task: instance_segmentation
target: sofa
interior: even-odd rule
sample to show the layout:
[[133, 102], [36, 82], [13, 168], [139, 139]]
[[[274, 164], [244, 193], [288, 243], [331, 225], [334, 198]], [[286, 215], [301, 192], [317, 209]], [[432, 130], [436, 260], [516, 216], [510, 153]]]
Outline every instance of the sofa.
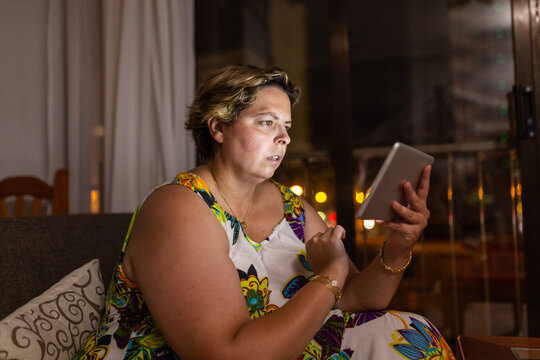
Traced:
[[130, 223], [131, 214], [102, 214], [98, 215], [82, 215], [50, 216], [14, 219], [0, 219], [0, 359], [71, 359], [90, 331], [97, 327], [103, 314], [105, 293]]

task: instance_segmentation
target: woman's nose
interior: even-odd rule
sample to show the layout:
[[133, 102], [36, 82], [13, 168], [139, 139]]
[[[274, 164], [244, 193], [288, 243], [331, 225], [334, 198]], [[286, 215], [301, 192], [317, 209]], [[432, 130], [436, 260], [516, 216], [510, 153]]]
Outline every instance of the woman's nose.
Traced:
[[281, 128], [279, 131], [279, 133], [276, 137], [276, 142], [279, 144], [287, 145], [289, 144], [291, 140], [287, 131], [285, 128]]

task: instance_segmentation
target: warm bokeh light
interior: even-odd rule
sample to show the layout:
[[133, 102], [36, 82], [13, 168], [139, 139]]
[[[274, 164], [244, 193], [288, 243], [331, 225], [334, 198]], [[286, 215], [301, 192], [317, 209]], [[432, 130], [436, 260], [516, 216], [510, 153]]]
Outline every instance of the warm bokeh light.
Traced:
[[326, 214], [324, 212], [320, 211], [317, 212], [318, 214], [322, 219], [322, 220], [326, 220]]
[[516, 206], [516, 211], [521, 214], [522, 212], [522, 203], [523, 202], [519, 201]]
[[514, 199], [515, 197], [515, 187], [511, 187], [510, 192], [511, 190], [511, 198]]
[[97, 137], [103, 137], [105, 132], [104, 126], [103, 125], [99, 125], [93, 128], [93, 135]]
[[519, 196], [521, 196], [521, 190], [522, 192], [521, 185], [522, 184], [517, 184], [516, 187], [516, 194]]
[[90, 210], [92, 214], [98, 214], [100, 211], [100, 194], [99, 190], [91, 190], [90, 195]]
[[483, 188], [481, 187], [479, 187], [478, 192], [478, 196], [479, 200], [483, 200]]
[[331, 212], [328, 216], [328, 220], [332, 223], [336, 223], [336, 214], [335, 212]]
[[359, 204], [363, 203], [364, 199], [364, 192], [356, 192], [356, 194], [355, 198], [358, 204], [359, 202]]
[[301, 196], [303, 193], [303, 188], [301, 186], [297, 185], [294, 185], [290, 188], [293, 193], [294, 193], [298, 196]]
[[326, 202], [327, 198], [327, 194], [326, 193], [321, 191], [322, 192], [317, 192], [315, 195], [315, 199], [318, 203], [322, 203]]
[[363, 224], [365, 228], [369, 230], [369, 229], [373, 229], [375, 225], [375, 220], [364, 220]]

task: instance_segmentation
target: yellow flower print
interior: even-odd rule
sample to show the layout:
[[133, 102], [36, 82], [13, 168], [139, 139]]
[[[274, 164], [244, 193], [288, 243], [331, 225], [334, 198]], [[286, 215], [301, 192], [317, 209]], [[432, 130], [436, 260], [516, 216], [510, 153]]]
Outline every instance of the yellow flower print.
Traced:
[[91, 335], [85, 341], [81, 348], [76, 355], [77, 359], [84, 360], [97, 360], [104, 359], [108, 355], [109, 351], [109, 347], [106, 345], [98, 345], [96, 337]]
[[207, 193], [211, 193], [210, 192], [206, 184], [199, 176], [193, 176], [191, 179], [193, 186], [199, 189], [201, 189], [207, 192]]
[[266, 277], [260, 280], [254, 275], [249, 275], [248, 279], [242, 279], [241, 284], [249, 311], [252, 319], [258, 318], [266, 315], [265, 306], [268, 301], [269, 292], [268, 287], [268, 278]]
[[[293, 193], [291, 192], [285, 191], [284, 194], [284, 199], [285, 201], [289, 201], [293, 195]], [[283, 193], [283, 186], [281, 189]]]
[[195, 188], [192, 181], [193, 178], [178, 177], [174, 180], [178, 180], [178, 182], [179, 184], [188, 188], [193, 191], [195, 190]]
[[295, 214], [298, 216], [301, 214], [301, 210], [303, 207], [303, 205], [299, 197], [295, 196], [292, 200], [293, 205]]
[[311, 340], [311, 341], [305, 349], [302, 355], [299, 359], [306, 360], [318, 360], [322, 358], [322, 348], [315, 340]]
[[456, 360], [450, 348], [437, 329], [430, 324], [425, 324], [416, 319], [411, 317], [411, 323], [403, 329], [397, 330], [392, 335], [394, 342], [389, 345], [404, 358], [409, 359], [450, 360]]
[[252, 320], [253, 319], [259, 318], [279, 308], [273, 304], [269, 304], [269, 299], [270, 291], [268, 288], [268, 278], [266, 277], [259, 279], [254, 275], [249, 275], [248, 277], [241, 280], [241, 285]]

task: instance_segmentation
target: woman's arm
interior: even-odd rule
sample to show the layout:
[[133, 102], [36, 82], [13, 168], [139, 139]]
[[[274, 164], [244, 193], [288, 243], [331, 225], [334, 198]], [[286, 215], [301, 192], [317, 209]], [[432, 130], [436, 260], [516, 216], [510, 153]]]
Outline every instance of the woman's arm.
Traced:
[[[155, 191], [142, 206], [134, 226], [124, 261], [129, 273], [141, 288], [149, 309], [164, 337], [183, 359], [296, 359], [323, 324], [325, 317], [334, 304], [334, 296], [324, 285], [314, 282], [308, 283], [282, 308], [256, 320], [251, 320], [240, 284], [237, 270], [229, 257], [229, 243], [224, 230], [206, 204], [195, 194], [188, 189], [175, 185], [170, 185]], [[321, 240], [316, 248], [329, 256], [320, 261], [333, 275], [344, 279], [347, 270], [346, 253], [335, 244], [341, 244], [340, 234], [334, 230], [320, 235]]]
[[[409, 261], [410, 252], [426, 225], [430, 214], [426, 204], [427, 197], [429, 190], [429, 182], [431, 166], [427, 166], [424, 170], [416, 193], [409, 183], [403, 183], [402, 188], [410, 205], [409, 209], [396, 202], [392, 204], [393, 209], [404, 219], [399, 221], [381, 223], [389, 230], [384, 253], [384, 263], [397, 270]], [[348, 311], [356, 311], [379, 310], [387, 307], [395, 294], [403, 275], [403, 271], [395, 273], [385, 269], [377, 256], [367, 267], [359, 271], [350, 260], [350, 267], [343, 291], [343, 297], [336, 307]], [[326, 225], [311, 206], [306, 205], [306, 238], [324, 229]]]

